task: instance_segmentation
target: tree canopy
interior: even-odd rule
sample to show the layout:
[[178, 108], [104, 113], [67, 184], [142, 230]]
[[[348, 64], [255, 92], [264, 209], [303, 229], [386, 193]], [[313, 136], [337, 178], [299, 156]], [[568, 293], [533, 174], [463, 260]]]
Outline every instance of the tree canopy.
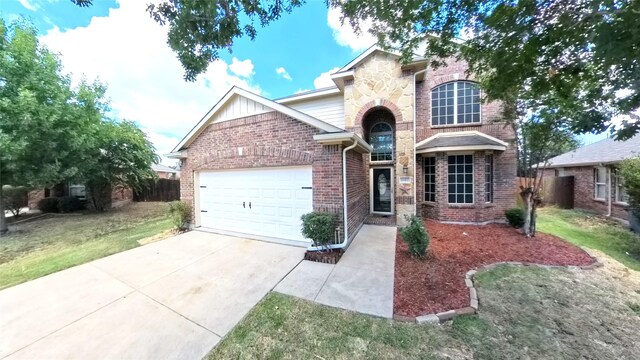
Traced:
[[[369, 31], [378, 37], [380, 45], [400, 51], [403, 61], [409, 61], [415, 54], [427, 57], [433, 65], [441, 65], [445, 59], [456, 56], [464, 60], [482, 84], [487, 100], [499, 100], [505, 103], [505, 119], [513, 119], [528, 112], [535, 112], [537, 116], [550, 116], [569, 125], [569, 130], [578, 133], [601, 132], [611, 128], [613, 118], [623, 115], [628, 117], [615, 127], [617, 137], [624, 140], [640, 130], [640, 120], [636, 110], [640, 108], [640, 27], [636, 25], [640, 12], [640, 0], [424, 0], [399, 2], [395, 0], [328, 0], [328, 5], [342, 10], [343, 18], [358, 30]], [[219, 57], [219, 50], [232, 48], [234, 40], [244, 36], [254, 39], [257, 35], [257, 25], [265, 26], [302, 4], [304, 0], [276, 0], [266, 1], [244, 0], [167, 0], [148, 7], [147, 11], [156, 22], [169, 27], [168, 43], [177, 55], [185, 71], [185, 79], [193, 80], [207, 69], [208, 64]], [[90, 6], [91, 0], [71, 0], [80, 6]], [[365, 22], [374, 25], [369, 29], [360, 28]], [[462, 43], [455, 40], [460, 37], [468, 38]]]

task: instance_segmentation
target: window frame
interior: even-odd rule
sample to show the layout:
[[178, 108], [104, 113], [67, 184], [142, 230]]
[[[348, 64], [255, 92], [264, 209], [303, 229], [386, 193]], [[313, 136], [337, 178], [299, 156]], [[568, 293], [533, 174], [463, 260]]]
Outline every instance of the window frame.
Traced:
[[[389, 131], [379, 132], [375, 132], [375, 134], [390, 134], [391, 140], [391, 159], [379, 160], [373, 160], [374, 151], [372, 150], [370, 154], [369, 153], [371, 163], [380, 163], [393, 162], [395, 159], [394, 153], [395, 149], [395, 139], [394, 130], [392, 125], [385, 121], [378, 121], [372, 125], [370, 129], [374, 129], [378, 124], [383, 124], [389, 127], [390, 129]], [[373, 132], [369, 131], [368, 138], [369, 136], [369, 145], [373, 146], [371, 142]]]
[[[474, 154], [470, 154], [465, 154], [447, 155], [447, 182], [446, 180], [447, 188], [447, 203], [454, 206], [459, 205], [465, 206], [475, 205], [475, 187], [474, 164], [475, 158]], [[450, 197], [452, 193], [449, 191], [451, 184], [449, 177], [453, 174], [449, 171], [449, 167], [453, 165], [450, 162], [451, 157], [456, 158], [457, 156], [470, 157], [471, 160], [469, 164], [465, 163], [461, 164], [454, 163], [453, 166], [462, 165], [471, 165], [471, 169], [470, 173], [467, 173], [466, 170], [461, 174], [455, 172], [454, 175], [464, 175], [471, 174], [471, 181], [467, 182], [466, 180], [461, 183], [456, 182], [452, 183], [457, 187], [457, 185], [464, 185], [471, 184], [471, 190], [470, 194], [466, 193], [466, 189], [462, 194], [457, 192], [453, 193], [455, 198], [456, 198], [456, 202], [451, 202]], [[465, 200], [464, 202], [457, 202], [457, 195], [462, 195]], [[466, 195], [471, 195], [471, 202], [466, 202]]]
[[[68, 185], [69, 189], [69, 196], [72, 196], [78, 199], [79, 200], [85, 200], [87, 199], [86, 194], [86, 185], [82, 184], [70, 184]], [[82, 196], [74, 195], [73, 193], [75, 189], [82, 189], [82, 191], [80, 192], [84, 193], [84, 196]]]
[[[443, 83], [431, 88], [429, 103], [430, 105], [429, 109], [430, 125], [432, 127], [443, 127], [466, 126], [473, 126], [482, 124], [482, 103], [481, 99], [482, 95], [482, 91], [480, 88], [478, 83], [473, 81], [467, 80], [456, 80]], [[458, 83], [467, 83], [472, 84], [478, 87], [478, 97], [479, 113], [478, 111], [479, 121], [476, 122], [460, 123], [458, 121]], [[434, 124], [433, 105], [433, 95], [435, 90], [443, 86], [450, 85], [448, 84], [453, 84], [454, 88], [453, 91], [454, 95], [453, 100], [453, 114], [454, 124]], [[471, 105], [473, 106], [473, 102]]]
[[[593, 199], [595, 200], [606, 201], [607, 199], [608, 172], [608, 169], [605, 167], [597, 166], [593, 168], [593, 178], [594, 188]], [[604, 197], [600, 198], [598, 196], [598, 186], [604, 186]], [[598, 182], [599, 170], [604, 170], [604, 182]]]
[[628, 195], [624, 186], [624, 180], [620, 174], [619, 169], [615, 168], [613, 172], [613, 183], [615, 184], [614, 189], [614, 202], [618, 204], [624, 205], [628, 205]]
[[[433, 203], [437, 202], [437, 161], [435, 156], [424, 156], [423, 159], [424, 181], [424, 201]], [[433, 173], [432, 173], [434, 179], [433, 183], [427, 181], [427, 176], [432, 175], [427, 172], [427, 167], [433, 169]], [[431, 183], [433, 186], [433, 191], [428, 191], [427, 187]], [[432, 160], [434, 164], [427, 164], [427, 159]], [[431, 198], [428, 194], [433, 196], [431, 201]]]
[[494, 203], [494, 154], [485, 154], [485, 181], [484, 185], [485, 199], [485, 203]]

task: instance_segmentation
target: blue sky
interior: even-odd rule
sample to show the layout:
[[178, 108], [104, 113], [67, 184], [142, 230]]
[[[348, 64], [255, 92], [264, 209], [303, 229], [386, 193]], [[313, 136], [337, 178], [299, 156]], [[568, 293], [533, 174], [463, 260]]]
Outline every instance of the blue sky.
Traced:
[[[258, 37], [253, 41], [244, 37], [234, 44], [232, 53], [222, 49], [219, 61], [212, 63], [207, 71], [194, 82], [188, 83], [182, 79], [183, 71], [175, 56], [166, 44], [166, 29], [153, 22], [145, 11], [147, 0], [94, 0], [93, 6], [86, 8], [77, 7], [68, 0], [0, 0], [0, 17], [9, 22], [21, 17], [29, 19], [39, 30], [41, 42], [59, 55], [66, 73], [72, 73], [75, 82], [84, 77], [90, 80], [97, 79], [107, 84], [113, 116], [136, 121], [154, 144], [159, 154], [168, 154], [186, 133], [215, 103], [231, 86], [236, 85], [270, 98], [282, 97], [300, 91], [333, 85], [328, 75], [351, 60], [376, 41], [368, 34], [356, 35], [349, 26], [340, 24], [338, 10], [327, 10], [324, 0], [309, 0], [306, 4], [264, 28], [258, 27]], [[583, 136], [584, 143], [590, 143], [604, 136]], [[163, 159], [164, 164], [173, 164], [171, 160]]]

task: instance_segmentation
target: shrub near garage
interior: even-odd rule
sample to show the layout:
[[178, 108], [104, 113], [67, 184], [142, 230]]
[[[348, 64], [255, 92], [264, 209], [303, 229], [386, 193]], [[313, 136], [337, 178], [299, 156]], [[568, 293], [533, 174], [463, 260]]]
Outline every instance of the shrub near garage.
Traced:
[[178, 232], [183, 232], [189, 230], [189, 225], [191, 218], [191, 214], [189, 205], [183, 201], [174, 201], [169, 204], [169, 211], [173, 224], [175, 228]]
[[425, 257], [430, 238], [424, 225], [424, 221], [418, 216], [413, 215], [411, 216], [405, 216], [408, 222], [407, 226], [403, 227], [400, 231], [403, 240], [409, 245], [408, 249], [411, 255], [422, 260]]
[[524, 220], [525, 216], [524, 211], [522, 208], [516, 207], [517, 208], [512, 208], [505, 211], [505, 215], [509, 224], [515, 228], [522, 228], [524, 225]]
[[335, 231], [337, 224], [337, 217], [335, 214], [323, 212], [311, 212], [301, 216], [302, 224], [302, 232], [303, 236], [312, 240], [314, 245], [314, 246], [323, 247], [328, 250], [329, 243], [333, 240]]

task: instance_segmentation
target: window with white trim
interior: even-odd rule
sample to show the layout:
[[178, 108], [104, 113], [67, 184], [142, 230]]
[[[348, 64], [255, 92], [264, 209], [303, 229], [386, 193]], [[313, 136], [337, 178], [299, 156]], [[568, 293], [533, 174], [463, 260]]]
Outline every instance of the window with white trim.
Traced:
[[480, 109], [480, 90], [478, 84], [468, 81], [457, 81], [446, 83], [433, 88], [431, 92], [431, 125], [451, 125], [477, 123], [481, 122]]
[[615, 186], [615, 192], [614, 196], [615, 202], [620, 203], [627, 204], [629, 199], [624, 186], [624, 180], [619, 171], [619, 169], [615, 169], [613, 173], [613, 179]]
[[430, 157], [425, 157], [424, 160], [425, 192], [425, 201], [432, 202], [436, 202], [436, 158], [432, 156]]
[[473, 155], [450, 155], [448, 158], [448, 203], [453, 204], [471, 204], [474, 202], [473, 197]]
[[377, 122], [371, 129], [369, 135], [369, 143], [372, 148], [371, 157], [371, 161], [388, 161], [393, 160], [393, 131], [391, 126], [385, 122]]
[[86, 198], [86, 189], [85, 185], [79, 184], [71, 184], [73, 185], [69, 185], [69, 195], [73, 197], [75, 197], [81, 200], [85, 200]]
[[607, 167], [595, 167], [593, 171], [594, 183], [594, 199], [601, 200], [605, 200], [607, 192]]
[[493, 154], [486, 154], [485, 157], [485, 203], [492, 203], [493, 201]]

